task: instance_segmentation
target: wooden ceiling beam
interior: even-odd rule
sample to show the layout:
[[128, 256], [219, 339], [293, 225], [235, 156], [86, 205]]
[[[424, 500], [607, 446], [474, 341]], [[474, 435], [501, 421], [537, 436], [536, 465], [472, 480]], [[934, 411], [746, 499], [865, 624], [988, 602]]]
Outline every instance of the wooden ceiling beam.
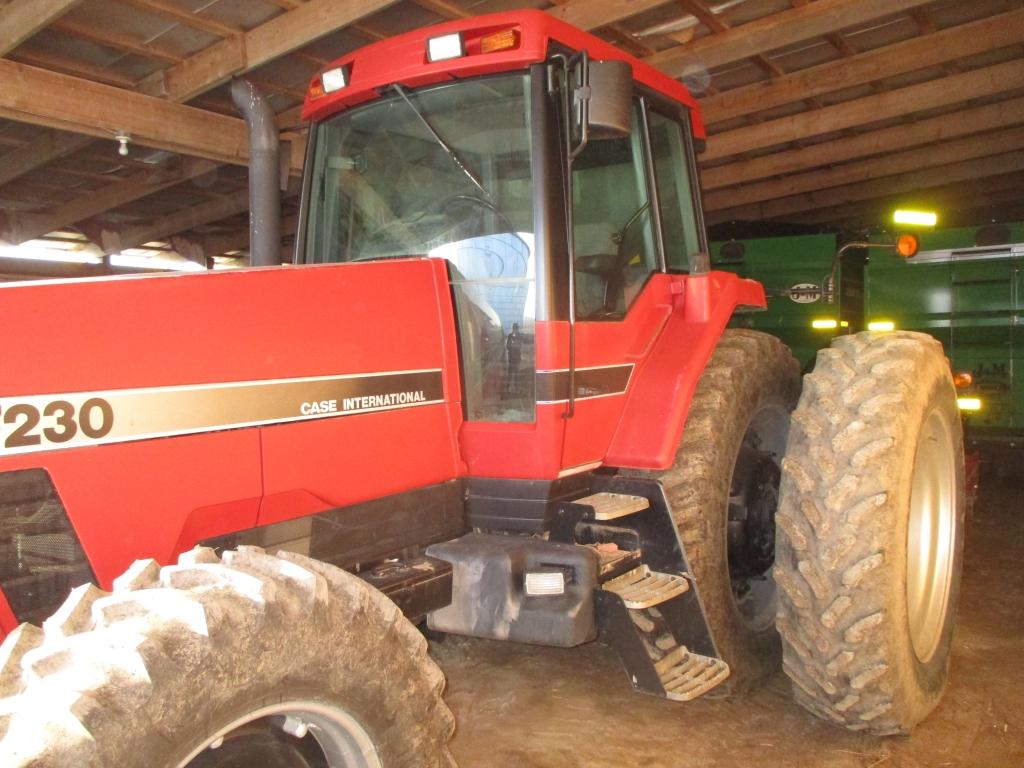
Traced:
[[284, 12], [252, 30], [215, 43], [182, 62], [142, 81], [138, 87], [143, 93], [183, 102], [227, 81], [233, 76], [242, 74], [296, 50], [360, 19], [394, 4], [397, 0], [312, 0], [290, 11]]
[[1020, 191], [1024, 178], [1024, 173], [1016, 172], [947, 184], [940, 184], [917, 191], [909, 201], [906, 194], [880, 196], [863, 201], [839, 206], [817, 209], [786, 218], [794, 223], [843, 225], [853, 223], [880, 223], [889, 221], [893, 210], [899, 205], [905, 205], [911, 201], [916, 205], [939, 211], [940, 215], [964, 202], [969, 206], [986, 197], [994, 202], [1001, 202], [1007, 197], [1020, 198]]
[[868, 181], [877, 178], [946, 164], [951, 157], [961, 161], [1009, 152], [1024, 145], [1024, 126], [1018, 126], [921, 147], [907, 151], [888, 154], [878, 157], [761, 182], [745, 184], [738, 187], [713, 191], [704, 196], [706, 210], [717, 210], [736, 207], [844, 185]]
[[673, 47], [647, 58], [647, 62], [673, 77], [681, 77], [686, 67], [697, 66], [708, 70], [785, 47], [808, 39], [898, 13], [925, 4], [931, 0], [818, 0], [812, 3], [775, 13], [752, 22], [734, 27], [725, 32], [700, 38], [687, 45]]
[[216, 167], [211, 161], [194, 158], [182, 158], [170, 166], [146, 171], [138, 171], [126, 179], [112, 183], [101, 189], [78, 197], [46, 214], [40, 215], [18, 215], [8, 216], [7, 227], [0, 230], [0, 237], [10, 242], [18, 244], [67, 227], [83, 220], [178, 184], [211, 173]]
[[99, 245], [105, 253], [116, 253], [132, 248], [138, 248], [149, 242], [166, 239], [175, 234], [246, 211], [249, 205], [248, 188], [201, 205], [184, 209], [143, 224], [118, 228], [102, 226]]
[[665, 4], [667, 0], [571, 0], [570, 2], [547, 9], [548, 13], [568, 23], [585, 30], [592, 30], [615, 23], [631, 16], [637, 15], [656, 7]]
[[787, 74], [773, 82], [741, 87], [701, 100], [701, 107], [706, 123], [712, 124], [798, 101], [809, 96], [817, 96], [884, 79], [995, 49], [1019, 43], [1024, 23], [1024, 9], [1018, 9], [913, 39]]
[[707, 218], [709, 225], [731, 220], [784, 220], [787, 215], [799, 214], [819, 208], [838, 206], [888, 195], [911, 192], [942, 184], [969, 180], [1024, 170], [1024, 150], [1015, 150], [1006, 153], [878, 178], [866, 182], [841, 186], [777, 199], [761, 203], [709, 212]]
[[75, 7], [82, 0], [12, 0], [0, 8], [0, 57], [13, 50], [26, 40]]
[[1017, 88], [1024, 80], [1024, 58], [1011, 61], [844, 102], [811, 112], [805, 112], [713, 135], [709, 138], [708, 147], [702, 158], [704, 162], [783, 144], [811, 136], [821, 135], [978, 98], [995, 95]]
[[[38, 68], [0, 59], [0, 79], [5, 85], [0, 90], [0, 117], [110, 139], [119, 132], [126, 131], [135, 143], [236, 165], [247, 165], [246, 129], [243, 120], [163, 100]], [[296, 168], [294, 157], [299, 147], [293, 147], [293, 169], [301, 172], [301, 157]]]
[[171, 65], [181, 62], [184, 58], [152, 44], [132, 39], [124, 35], [113, 33], [98, 27], [89, 27], [75, 22], [64, 20], [57, 20], [50, 25], [50, 29], [114, 50]]
[[795, 150], [775, 153], [751, 159], [703, 169], [701, 176], [703, 188], [707, 191], [735, 185], [745, 185], [761, 179], [804, 171], [857, 159], [955, 138], [980, 132], [1024, 124], [1024, 97], [1019, 97], [903, 125], [872, 131], [836, 141], [823, 142]]
[[12, 151], [0, 156], [0, 187], [39, 167], [82, 148], [92, 141], [91, 137], [49, 130], [42, 130], [37, 133], [35, 137], [25, 144]]
[[184, 25], [223, 38], [231, 37], [241, 33], [240, 29], [204, 17], [166, 0], [117, 0], [119, 2]]

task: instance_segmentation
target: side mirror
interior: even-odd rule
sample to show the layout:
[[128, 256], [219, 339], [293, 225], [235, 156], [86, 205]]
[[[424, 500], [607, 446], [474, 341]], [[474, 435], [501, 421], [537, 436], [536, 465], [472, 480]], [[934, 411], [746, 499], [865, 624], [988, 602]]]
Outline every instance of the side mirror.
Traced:
[[628, 62], [615, 60], [605, 61], [591, 61], [586, 51], [582, 51], [566, 63], [567, 78], [573, 118], [569, 139], [570, 147], [570, 158], [575, 158], [584, 150], [590, 139], [601, 140], [627, 137], [631, 134], [633, 86], [632, 67]]
[[627, 61], [610, 60], [608, 61], [591, 61], [589, 68], [589, 134], [594, 140], [624, 138], [631, 134], [632, 122], [633, 76], [631, 66]]

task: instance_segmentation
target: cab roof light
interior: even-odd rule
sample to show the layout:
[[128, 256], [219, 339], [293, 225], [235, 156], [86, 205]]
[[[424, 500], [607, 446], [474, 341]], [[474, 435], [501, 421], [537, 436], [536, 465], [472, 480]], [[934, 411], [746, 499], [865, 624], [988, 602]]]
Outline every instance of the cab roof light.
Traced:
[[982, 407], [981, 399], [976, 397], [957, 397], [957, 404], [959, 409], [965, 411], [980, 411]]
[[430, 63], [458, 58], [465, 55], [466, 51], [461, 33], [456, 32], [428, 39], [427, 44], [427, 58]]
[[515, 49], [519, 43], [519, 32], [515, 29], [507, 29], [484, 36], [480, 40], [480, 52], [484, 54], [506, 50]]
[[893, 218], [894, 223], [905, 225], [933, 227], [937, 224], [937, 214], [934, 212], [909, 210], [910, 209], [899, 209], [894, 211]]
[[349, 83], [349, 69], [345, 66], [331, 68], [322, 73], [320, 79], [324, 92], [327, 94], [333, 93], [346, 87]]
[[868, 330], [876, 332], [890, 332], [895, 330], [895, 323], [890, 320], [877, 320], [868, 322]]
[[839, 327], [839, 323], [836, 319], [828, 318], [817, 318], [812, 320], [811, 325], [813, 329], [821, 330], [830, 329], [835, 329]]

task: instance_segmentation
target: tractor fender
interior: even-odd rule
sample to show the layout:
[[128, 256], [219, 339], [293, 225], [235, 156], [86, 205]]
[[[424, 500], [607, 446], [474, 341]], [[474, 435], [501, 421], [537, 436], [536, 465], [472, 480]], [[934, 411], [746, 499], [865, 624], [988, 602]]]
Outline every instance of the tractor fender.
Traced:
[[760, 283], [727, 272], [712, 271], [701, 275], [680, 275], [670, 284], [673, 310], [647, 357], [638, 367], [617, 428], [604, 461], [605, 465], [627, 468], [661, 470], [671, 466], [680, 442], [694, 392], [699, 379], [733, 313], [738, 310], [764, 309], [766, 305], [764, 290]]

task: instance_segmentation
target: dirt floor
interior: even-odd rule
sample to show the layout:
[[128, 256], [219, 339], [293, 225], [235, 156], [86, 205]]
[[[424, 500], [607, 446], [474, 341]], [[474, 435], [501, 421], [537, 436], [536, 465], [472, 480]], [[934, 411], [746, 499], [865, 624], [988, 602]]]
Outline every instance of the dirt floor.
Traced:
[[433, 653], [449, 677], [447, 699], [459, 724], [452, 748], [461, 768], [700, 768], [706, 766], [752, 767], [905, 768], [949, 766], [1024, 767], [1024, 511], [1022, 479], [1014, 486], [984, 483], [973, 519], [969, 520], [963, 585], [950, 684], [941, 706], [908, 738], [874, 738], [841, 730], [817, 720], [791, 701], [788, 683], [781, 673], [764, 689], [752, 695], [677, 703], [632, 693], [614, 651], [598, 642], [569, 651], [451, 637], [435, 645]]

